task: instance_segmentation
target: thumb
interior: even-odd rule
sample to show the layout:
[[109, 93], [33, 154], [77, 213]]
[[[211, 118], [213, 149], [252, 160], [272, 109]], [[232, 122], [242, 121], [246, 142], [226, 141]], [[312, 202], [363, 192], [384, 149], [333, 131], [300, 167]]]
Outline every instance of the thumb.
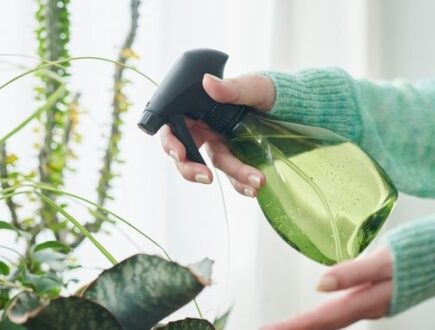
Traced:
[[239, 104], [253, 107], [258, 110], [266, 112], [272, 107], [275, 97], [275, 88], [271, 79], [265, 76], [259, 75], [248, 75], [240, 77], [227, 79], [221, 79], [210, 74], [205, 74], [203, 80], [203, 86], [205, 90], [211, 98], [218, 102], [223, 103]]

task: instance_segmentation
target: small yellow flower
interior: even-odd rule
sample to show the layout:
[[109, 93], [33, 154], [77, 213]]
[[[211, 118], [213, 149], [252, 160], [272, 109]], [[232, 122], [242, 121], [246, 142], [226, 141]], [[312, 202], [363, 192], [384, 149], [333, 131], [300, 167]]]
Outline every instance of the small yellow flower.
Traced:
[[121, 56], [126, 59], [139, 59], [139, 55], [130, 48], [124, 48], [121, 52]]
[[5, 163], [9, 165], [12, 165], [17, 161], [18, 157], [14, 154], [8, 154], [5, 159]]

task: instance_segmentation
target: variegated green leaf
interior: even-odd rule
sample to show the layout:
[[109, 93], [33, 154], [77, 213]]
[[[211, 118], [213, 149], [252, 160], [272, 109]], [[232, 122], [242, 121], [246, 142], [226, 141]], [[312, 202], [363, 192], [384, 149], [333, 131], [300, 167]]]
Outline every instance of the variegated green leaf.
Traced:
[[99, 330], [103, 329], [108, 330], [124, 330], [114, 316], [106, 309], [102, 306], [96, 303], [86, 299], [77, 297], [69, 297], [67, 298], [59, 298], [51, 301], [49, 305], [41, 310], [36, 316], [30, 318], [24, 325], [28, 330], [57, 330], [61, 329], [76, 330]]
[[202, 319], [186, 318], [187, 319], [171, 322], [165, 325], [160, 325], [156, 327], [153, 328], [153, 330], [215, 330], [215, 328], [211, 323], [206, 320]]
[[31, 317], [35, 315], [44, 307], [44, 303], [37, 296], [32, 293], [28, 292], [22, 292], [15, 296], [6, 311], [6, 315], [12, 322], [17, 324], [21, 324], [27, 321]]
[[[110, 269], [103, 272], [96, 281], [92, 283], [84, 293], [84, 297], [97, 302], [106, 307], [118, 320], [124, 328], [129, 330], [142, 329], [149, 329], [159, 321], [190, 301], [210, 282], [210, 278], [195, 274], [191, 269], [195, 269], [195, 265], [190, 268], [183, 267], [174, 262], [167, 261], [159, 257], [140, 254], [127, 259]], [[205, 267], [201, 266], [205, 274], [209, 274]], [[212, 263], [208, 262], [209, 268]]]
[[63, 283], [62, 278], [57, 275], [57, 274], [52, 272], [48, 273], [40, 274], [34, 274], [28, 271], [29, 270], [24, 270], [22, 274], [21, 282], [26, 286], [32, 288], [36, 292], [47, 297], [57, 297], [59, 294], [64, 284]]

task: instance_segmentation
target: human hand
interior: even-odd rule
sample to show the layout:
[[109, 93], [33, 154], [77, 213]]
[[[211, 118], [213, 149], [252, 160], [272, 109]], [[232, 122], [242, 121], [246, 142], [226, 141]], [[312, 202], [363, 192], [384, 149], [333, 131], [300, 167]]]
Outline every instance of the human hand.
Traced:
[[[224, 172], [229, 178], [233, 186], [238, 192], [250, 197], [256, 197], [259, 188], [266, 182], [264, 176], [259, 170], [243, 163], [233, 156], [223, 137], [219, 134], [209, 129], [207, 125], [201, 121], [186, 119], [186, 124], [198, 148], [205, 144], [208, 154], [214, 166]], [[219, 103], [243, 104], [265, 112], [271, 108], [275, 97], [275, 89], [273, 83], [269, 78], [259, 75], [254, 75], [222, 80], [214, 76], [206, 74], [203, 79], [203, 87], [210, 97]], [[190, 161], [186, 157], [186, 151], [182, 143], [174, 135], [166, 124], [161, 130], [161, 140], [164, 151], [174, 159], [178, 170], [186, 180], [208, 184], [212, 182], [213, 176], [207, 166]]]
[[262, 327], [261, 330], [331, 330], [340, 329], [360, 320], [381, 318], [387, 313], [392, 295], [392, 257], [388, 248], [384, 247], [364, 257], [334, 266], [321, 277], [317, 290], [324, 292], [346, 290], [344, 294], [303, 313], [297, 314], [285, 321]]

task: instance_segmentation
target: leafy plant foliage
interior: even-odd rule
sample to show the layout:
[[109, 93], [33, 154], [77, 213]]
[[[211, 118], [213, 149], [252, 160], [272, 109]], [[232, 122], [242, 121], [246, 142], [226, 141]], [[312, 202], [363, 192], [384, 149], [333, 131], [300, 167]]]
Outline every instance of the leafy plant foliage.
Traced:
[[[87, 329], [126, 329], [130, 330], [151, 329], [171, 329], [220, 330], [222, 326], [216, 327], [206, 320], [189, 318], [163, 325], [157, 323], [193, 299], [204, 287], [210, 283], [210, 278], [212, 262], [207, 259], [188, 267], [184, 267], [156, 256], [138, 254], [127, 259], [102, 273], [99, 277], [77, 296], [63, 297], [50, 300], [43, 299], [32, 293], [24, 292], [16, 296], [6, 310], [6, 315], [9, 323], [27, 329], [47, 330], [52, 329], [81, 329], [85, 323]], [[193, 269], [202, 269], [206, 271], [199, 274]]]
[[[164, 324], [159, 323], [179, 308], [193, 300], [210, 282], [212, 262], [207, 259], [195, 264], [185, 267], [173, 262], [163, 248], [140, 230], [106, 208], [107, 203], [111, 198], [110, 191], [115, 179], [114, 164], [121, 162], [119, 145], [122, 137], [123, 116], [130, 106], [126, 91], [129, 82], [125, 76], [125, 68], [130, 69], [153, 81], [128, 63], [138, 57], [132, 48], [137, 33], [141, 0], [130, 0], [130, 26], [116, 61], [98, 58], [103, 61], [115, 63], [114, 73], [111, 123], [105, 144], [96, 190], [96, 203], [85, 198], [65, 191], [66, 172], [74, 170], [73, 162], [76, 157], [73, 147], [82, 140], [79, 131], [79, 119], [82, 114], [80, 102], [80, 92], [69, 89], [70, 68], [72, 60], [85, 59], [99, 59], [95, 57], [70, 58], [68, 49], [70, 38], [70, 0], [37, 0], [37, 10], [35, 16], [37, 24], [36, 35], [40, 65], [27, 71], [0, 85], [0, 90], [26, 75], [34, 73], [39, 81], [35, 91], [36, 110], [8, 133], [0, 138], [0, 201], [9, 213], [9, 219], [0, 218], [0, 234], [7, 233], [15, 237], [16, 243], [12, 246], [0, 245], [0, 330], [45, 329], [152, 329], [208, 329], [223, 330], [229, 313], [217, 319], [213, 324], [206, 320], [189, 318]], [[159, 247], [169, 260], [146, 254], [138, 254], [118, 263], [110, 253], [92, 234], [102, 232], [102, 224], [121, 221]], [[70, 283], [77, 281], [66, 275], [81, 265], [74, 257], [74, 251], [86, 239], [90, 240], [114, 266], [104, 271], [91, 283], [84, 286], [73, 296], [63, 296]], [[20, 171], [22, 162], [18, 154], [10, 151], [6, 142], [23, 128], [36, 121], [34, 147], [37, 155], [36, 166], [33, 170]], [[83, 224], [72, 215], [65, 198], [85, 203], [89, 211], [89, 220]]]

